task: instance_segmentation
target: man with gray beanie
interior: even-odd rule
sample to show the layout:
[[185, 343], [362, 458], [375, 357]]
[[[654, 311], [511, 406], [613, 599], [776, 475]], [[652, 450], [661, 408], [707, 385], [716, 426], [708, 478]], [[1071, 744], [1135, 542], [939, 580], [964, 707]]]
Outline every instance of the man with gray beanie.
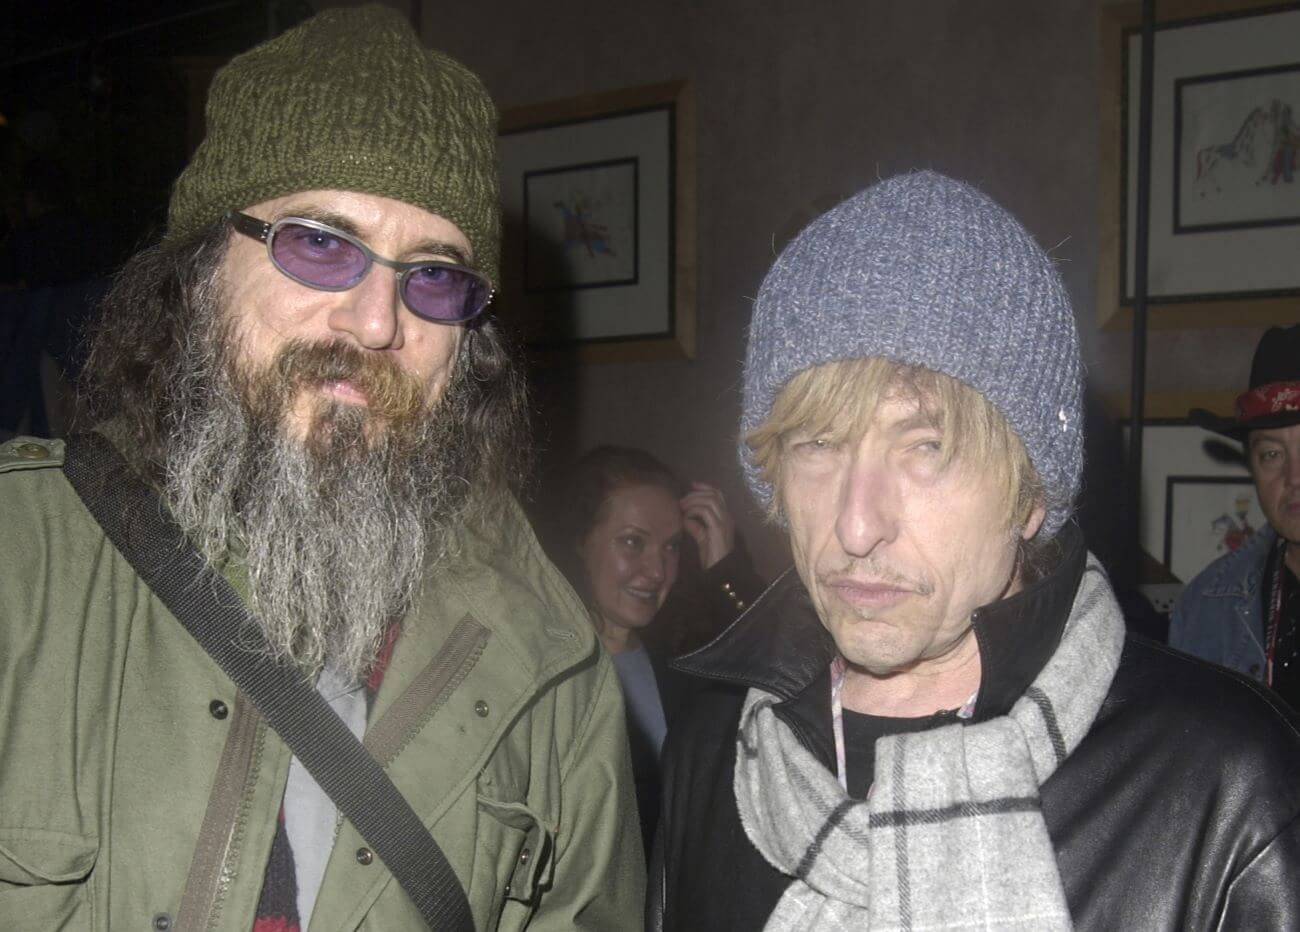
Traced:
[[163, 241], [133, 258], [118, 277], [93, 334], [83, 396], [94, 429], [57, 442], [23, 437], [0, 448], [0, 929], [198, 929], [627, 929], [641, 922], [644, 874], [618, 681], [575, 596], [543, 556], [510, 491], [526, 444], [523, 386], [488, 306], [497, 274], [499, 227], [494, 108], [481, 82], [458, 62], [425, 48], [399, 13], [379, 6], [328, 11], [231, 61], [212, 82], [205, 140], [174, 187]]
[[651, 871], [649, 922], [656, 929], [1282, 929], [1300, 923], [1300, 736], [1288, 713], [1251, 682], [1127, 634], [1103, 569], [1070, 519], [1082, 472], [1082, 372], [1072, 308], [1052, 262], [1014, 218], [978, 190], [931, 172], [883, 180], [815, 220], [784, 250], [762, 284], [749, 333], [739, 453], [751, 491], [789, 536], [795, 564], [725, 634], [675, 666], [747, 690], [712, 693], [668, 742], [662, 821]]

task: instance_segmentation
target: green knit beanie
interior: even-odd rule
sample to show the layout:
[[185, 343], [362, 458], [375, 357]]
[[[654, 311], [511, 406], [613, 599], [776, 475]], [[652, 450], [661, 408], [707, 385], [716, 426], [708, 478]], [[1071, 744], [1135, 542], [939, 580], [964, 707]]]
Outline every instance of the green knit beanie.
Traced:
[[219, 219], [226, 212], [299, 191], [325, 189], [380, 195], [418, 206], [455, 223], [471, 243], [475, 268], [498, 283], [500, 215], [495, 151], [496, 111], [481, 81], [459, 62], [422, 46], [405, 18], [390, 8], [375, 5], [328, 10], [230, 61], [213, 79], [206, 110], [207, 135], [172, 190], [166, 239], [182, 238]]

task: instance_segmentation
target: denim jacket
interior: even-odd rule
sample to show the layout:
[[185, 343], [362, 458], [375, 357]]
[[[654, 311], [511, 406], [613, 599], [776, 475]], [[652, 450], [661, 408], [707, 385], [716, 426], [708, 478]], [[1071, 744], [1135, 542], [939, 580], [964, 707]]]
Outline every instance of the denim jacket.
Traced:
[[1262, 583], [1268, 557], [1278, 535], [1266, 526], [1238, 549], [1217, 559], [1191, 581], [1180, 596], [1172, 612], [1169, 641], [1172, 647], [1225, 666], [1258, 680], [1263, 681], [1265, 658]]

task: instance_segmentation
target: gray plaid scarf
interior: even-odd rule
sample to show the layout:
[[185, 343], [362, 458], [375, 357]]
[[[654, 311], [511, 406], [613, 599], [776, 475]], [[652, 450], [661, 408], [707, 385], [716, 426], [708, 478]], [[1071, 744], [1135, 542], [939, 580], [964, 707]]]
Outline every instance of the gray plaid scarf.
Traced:
[[1123, 618], [1100, 565], [1090, 556], [1058, 649], [1008, 715], [971, 725], [952, 724], [924, 732], [885, 737], [877, 740], [874, 783], [866, 801], [849, 798], [833, 775], [812, 756], [770, 708], [779, 698], [760, 690], [750, 689], [741, 714], [734, 783], [739, 813], [748, 838], [774, 867], [793, 878], [764, 928], [769, 932], [858, 930], [1071, 929], [1071, 920], [1040, 805], [1039, 788], [1089, 731], [1117, 669], [1124, 636]]

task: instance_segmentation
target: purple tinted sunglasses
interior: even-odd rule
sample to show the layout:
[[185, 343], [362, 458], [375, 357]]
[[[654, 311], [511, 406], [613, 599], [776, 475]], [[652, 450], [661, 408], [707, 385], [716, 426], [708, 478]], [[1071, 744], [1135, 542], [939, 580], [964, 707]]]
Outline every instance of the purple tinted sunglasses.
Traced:
[[298, 217], [287, 217], [268, 223], [237, 211], [230, 211], [227, 215], [235, 231], [267, 244], [268, 257], [277, 269], [291, 279], [313, 289], [335, 292], [351, 289], [362, 282], [375, 262], [397, 272], [399, 292], [405, 305], [417, 316], [438, 323], [462, 323], [477, 317], [491, 301], [494, 293], [489, 281], [474, 270], [452, 262], [433, 259], [414, 262], [398, 262], [381, 257], [352, 235], [320, 222]]

